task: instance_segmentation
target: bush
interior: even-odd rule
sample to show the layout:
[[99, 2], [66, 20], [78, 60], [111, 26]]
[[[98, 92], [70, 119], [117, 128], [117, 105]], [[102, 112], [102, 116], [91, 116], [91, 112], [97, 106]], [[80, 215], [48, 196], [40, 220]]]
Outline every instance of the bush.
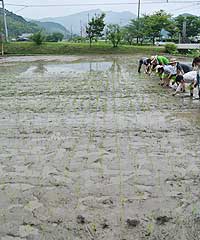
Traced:
[[122, 39], [122, 33], [119, 25], [117, 24], [111, 24], [109, 25], [108, 26], [107, 33], [107, 37], [111, 42], [113, 45], [113, 47], [117, 47], [121, 41]]
[[41, 31], [39, 32], [38, 32], [34, 34], [33, 34], [31, 38], [34, 43], [36, 43], [36, 45], [40, 45], [45, 41], [45, 37], [42, 33]]
[[58, 32], [55, 32], [51, 34], [46, 37], [46, 41], [49, 42], [58, 42], [63, 40], [64, 36], [63, 34]]
[[198, 49], [190, 50], [189, 48], [187, 56], [188, 55], [194, 57], [199, 57], [200, 55], [200, 51]]
[[171, 43], [170, 44], [166, 44], [165, 47], [165, 52], [171, 54], [178, 52], [177, 51], [177, 46], [175, 44]]
[[76, 37], [73, 37], [70, 41], [77, 43], [86, 42], [87, 38], [79, 36], [74, 36]]

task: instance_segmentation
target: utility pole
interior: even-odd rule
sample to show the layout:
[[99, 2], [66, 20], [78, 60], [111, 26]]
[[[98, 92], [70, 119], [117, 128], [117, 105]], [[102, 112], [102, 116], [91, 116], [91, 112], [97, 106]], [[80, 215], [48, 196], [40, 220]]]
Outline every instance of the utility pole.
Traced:
[[3, 35], [0, 34], [0, 38], [1, 46], [1, 54], [3, 57], [4, 53], [4, 49], [3, 40]]
[[181, 42], [181, 33], [179, 33], [179, 45]]
[[[139, 22], [140, 16], [141, 4], [141, 0], [138, 0], [138, 12], [137, 16], [138, 22], [138, 33], [140, 29]], [[139, 42], [139, 37], [137, 37], [137, 45]]]
[[187, 24], [185, 20], [183, 23], [182, 35], [182, 39], [183, 43], [186, 43], [187, 41]]
[[141, 0], [138, 0], [138, 16], [137, 14], [138, 21], [140, 18], [140, 14], [141, 4]]
[[7, 26], [6, 13], [5, 9], [4, 0], [0, 0], [2, 3], [3, 17], [4, 21], [5, 35], [6, 42], [8, 42], [8, 30]]
[[71, 24], [71, 41], [73, 38], [73, 28]]
[[82, 25], [82, 21], [80, 19], [80, 32], [81, 38], [83, 35], [83, 30]]

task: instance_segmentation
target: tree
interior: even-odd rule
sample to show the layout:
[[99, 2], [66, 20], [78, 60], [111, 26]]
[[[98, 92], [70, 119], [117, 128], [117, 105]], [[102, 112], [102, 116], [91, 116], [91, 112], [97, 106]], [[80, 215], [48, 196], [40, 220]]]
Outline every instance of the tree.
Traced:
[[145, 35], [151, 38], [154, 45], [155, 42], [155, 38], [157, 37], [160, 37], [161, 33], [161, 30], [164, 29], [167, 31], [172, 29], [174, 25], [172, 20], [171, 15], [162, 10], [159, 11], [154, 13], [155, 14], [149, 15], [144, 15], [143, 19], [144, 23], [144, 29]]
[[122, 35], [123, 41], [124, 41], [129, 44], [132, 45], [133, 42], [135, 38], [135, 36], [136, 35], [132, 34], [133, 33], [129, 31], [128, 27], [124, 27], [122, 30]]
[[119, 25], [117, 24], [110, 24], [109, 26], [108, 24], [107, 33], [107, 38], [112, 42], [113, 46], [113, 47], [117, 47], [120, 42], [121, 42], [122, 38], [122, 33]]
[[45, 41], [45, 37], [42, 33], [41, 31], [38, 32], [32, 35], [31, 39], [32, 39], [34, 43], [35, 41], [36, 45], [40, 45]]
[[128, 24], [127, 29], [128, 36], [127, 36], [129, 44], [130, 43], [132, 43], [134, 39], [134, 38], [139, 40], [141, 44], [144, 40], [145, 36], [145, 26], [144, 17], [139, 18], [141, 19], [133, 19], [131, 20], [129, 26]]
[[92, 18], [90, 22], [89, 20], [88, 26], [86, 28], [86, 33], [89, 39], [90, 44], [90, 48], [91, 47], [93, 39], [96, 39], [104, 35], [102, 34], [104, 33], [102, 33], [104, 29], [105, 25], [104, 21], [105, 15], [103, 12], [101, 15], [98, 15]]
[[178, 29], [178, 32], [182, 34], [183, 27], [184, 21], [186, 24], [186, 36], [189, 37], [193, 37], [198, 35], [200, 31], [200, 18], [197, 16], [190, 15], [186, 16], [182, 15], [180, 15], [174, 19]]
[[179, 37], [179, 30], [176, 23], [174, 19], [172, 18], [170, 23], [167, 28], [167, 30], [169, 34], [170, 37], [173, 38], [178, 39]]
[[46, 41], [49, 42], [58, 42], [63, 40], [64, 36], [62, 33], [58, 32], [55, 32], [51, 34], [46, 37]]

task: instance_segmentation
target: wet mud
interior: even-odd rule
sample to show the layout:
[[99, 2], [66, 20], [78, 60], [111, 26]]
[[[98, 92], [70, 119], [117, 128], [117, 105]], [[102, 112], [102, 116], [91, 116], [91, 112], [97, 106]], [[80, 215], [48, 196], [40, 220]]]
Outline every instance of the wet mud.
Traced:
[[38, 240], [42, 239], [77, 240], [102, 240], [106, 239], [113, 240], [187, 240], [200, 239], [200, 116], [200, 102], [180, 96], [171, 97], [172, 91], [159, 86], [157, 77], [137, 74], [137, 60], [139, 56], [88, 56], [83, 57], [50, 57], [36, 57], [17, 57], [1, 60], [0, 69], [0, 209], [0, 240]]

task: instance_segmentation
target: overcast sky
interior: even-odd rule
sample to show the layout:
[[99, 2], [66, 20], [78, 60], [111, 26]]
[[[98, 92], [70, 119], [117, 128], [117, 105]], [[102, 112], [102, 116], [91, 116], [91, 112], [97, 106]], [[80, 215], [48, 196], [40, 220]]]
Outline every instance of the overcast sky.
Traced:
[[[23, 4], [54, 4], [82, 4], [87, 3], [98, 4], [95, 6], [87, 6], [65, 7], [50, 7], [46, 8], [42, 7], [38, 8], [26, 8], [22, 10], [19, 10], [23, 8], [21, 7], [6, 6], [7, 9], [14, 12], [27, 18], [37, 19], [41, 18], [48, 17], [64, 16], [79, 12], [98, 8], [106, 11], [110, 10], [115, 11], [130, 11], [136, 14], [137, 12], [137, 5], [126, 5], [126, 4], [118, 6], [99, 6], [98, 3], [122, 3], [133, 2], [135, 3], [139, 0], [19, 0], [4, 0], [6, 5], [6, 3]], [[164, 3], [150, 4], [142, 4], [141, 11], [143, 13], [150, 13], [160, 9], [164, 9], [172, 14], [177, 15], [185, 12], [200, 15], [199, 11], [200, 9], [200, 4], [195, 3], [191, 0], [191, 3], [187, 3], [183, 3], [183, 0], [179, 3], [174, 4], [166, 3], [165, 4], [166, 0], [141, 0], [141, 2], [152, 2], [158, 1]], [[178, 0], [168, 0], [171, 1], [180, 1]]]

